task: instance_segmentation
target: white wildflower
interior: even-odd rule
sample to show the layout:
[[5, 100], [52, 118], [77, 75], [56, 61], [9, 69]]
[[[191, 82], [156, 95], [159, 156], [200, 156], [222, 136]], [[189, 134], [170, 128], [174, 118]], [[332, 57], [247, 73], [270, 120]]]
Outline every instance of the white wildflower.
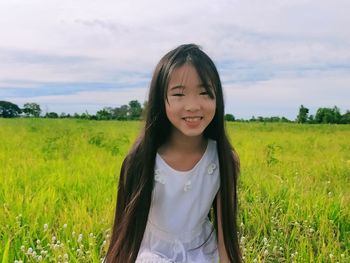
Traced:
[[268, 242], [268, 240], [265, 236], [263, 239], [264, 244], [266, 245]]

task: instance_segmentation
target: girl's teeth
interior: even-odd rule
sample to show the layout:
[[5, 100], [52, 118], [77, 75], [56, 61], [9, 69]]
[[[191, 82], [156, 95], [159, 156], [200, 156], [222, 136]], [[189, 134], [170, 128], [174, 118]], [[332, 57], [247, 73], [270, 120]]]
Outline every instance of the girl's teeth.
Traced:
[[185, 118], [186, 121], [191, 122], [199, 121], [201, 118], [199, 117], [195, 117], [193, 118]]

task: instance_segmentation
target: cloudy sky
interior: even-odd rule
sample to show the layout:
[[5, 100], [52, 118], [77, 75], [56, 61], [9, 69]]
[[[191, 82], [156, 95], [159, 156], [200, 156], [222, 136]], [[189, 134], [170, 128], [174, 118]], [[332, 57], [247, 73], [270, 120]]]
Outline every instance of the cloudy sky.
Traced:
[[106, 106], [116, 107], [127, 103], [134, 98], [142, 102], [147, 99], [147, 91], [153, 70], [159, 59], [168, 51], [182, 43], [197, 43], [211, 56], [217, 66], [223, 82], [227, 112], [239, 118], [249, 118], [253, 116], [284, 116], [295, 120], [300, 104], [307, 106], [313, 115], [317, 108], [338, 106], [343, 113], [350, 108], [350, 1], [346, 0], [289, 0], [243, 0], [239, 1], [217, 0], [172, 1], [156, 0], [103, 0], [99, 1], [81, 0], [0, 0], [0, 100], [8, 100], [22, 107], [25, 102], [38, 102], [44, 112], [49, 111], [72, 113], [87, 111], [92, 114]]

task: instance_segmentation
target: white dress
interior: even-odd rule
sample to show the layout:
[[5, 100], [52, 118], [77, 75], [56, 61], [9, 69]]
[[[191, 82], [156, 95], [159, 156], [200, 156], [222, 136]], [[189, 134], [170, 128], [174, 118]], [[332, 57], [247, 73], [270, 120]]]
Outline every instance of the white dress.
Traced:
[[208, 140], [207, 148], [199, 162], [189, 171], [178, 171], [171, 168], [157, 153], [155, 164], [155, 185], [153, 191], [151, 205], [147, 224], [136, 262], [137, 263], [178, 262], [195, 263], [217, 263], [219, 259], [217, 244], [216, 233], [212, 225], [208, 219], [208, 214], [211, 206], [220, 186], [219, 167], [216, 145], [216, 141]]

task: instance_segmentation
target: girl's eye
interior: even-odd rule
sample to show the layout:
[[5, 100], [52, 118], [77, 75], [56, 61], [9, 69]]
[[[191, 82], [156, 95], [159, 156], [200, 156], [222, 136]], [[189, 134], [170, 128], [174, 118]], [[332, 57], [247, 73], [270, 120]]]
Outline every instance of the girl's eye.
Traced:
[[182, 93], [176, 93], [171, 96], [184, 96], [184, 94]]
[[210, 94], [206, 91], [202, 92], [201, 91], [200, 95], [208, 95]]

